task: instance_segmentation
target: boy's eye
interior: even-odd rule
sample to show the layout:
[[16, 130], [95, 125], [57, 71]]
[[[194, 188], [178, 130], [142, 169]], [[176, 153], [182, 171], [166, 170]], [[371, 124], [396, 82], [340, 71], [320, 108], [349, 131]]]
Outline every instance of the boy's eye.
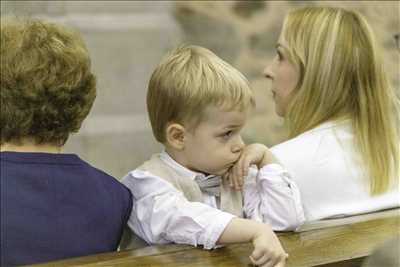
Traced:
[[222, 136], [223, 138], [227, 139], [231, 137], [233, 133], [232, 129], [231, 131], [229, 131], [225, 132]]

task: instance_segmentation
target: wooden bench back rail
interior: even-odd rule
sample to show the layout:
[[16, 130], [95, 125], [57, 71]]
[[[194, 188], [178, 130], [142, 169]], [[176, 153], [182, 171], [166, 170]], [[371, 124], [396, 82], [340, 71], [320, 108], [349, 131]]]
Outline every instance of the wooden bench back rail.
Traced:
[[[279, 233], [279, 238], [288, 254], [290, 255], [286, 266], [291, 267], [313, 266], [343, 262], [350, 262], [369, 255], [373, 249], [381, 244], [386, 240], [390, 239], [399, 234], [400, 224], [400, 209], [393, 209], [364, 215], [354, 216], [342, 219], [326, 220], [305, 225], [299, 232]], [[248, 257], [252, 250], [251, 244], [236, 244], [210, 251], [183, 245], [149, 246], [145, 248], [134, 250], [100, 254], [84, 257], [52, 262], [34, 266], [158, 266], [162, 267], [191, 266], [205, 267], [210, 266], [247, 266], [251, 263]]]

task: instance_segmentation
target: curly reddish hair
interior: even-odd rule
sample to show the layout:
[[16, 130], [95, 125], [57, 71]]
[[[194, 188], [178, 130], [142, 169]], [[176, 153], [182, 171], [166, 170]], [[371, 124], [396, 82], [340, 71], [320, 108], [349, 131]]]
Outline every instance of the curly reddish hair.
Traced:
[[28, 138], [39, 144], [50, 144], [61, 146], [66, 142], [70, 134], [78, 131], [83, 121], [89, 113], [96, 96], [96, 79], [90, 69], [91, 63], [87, 49], [79, 33], [59, 25], [35, 19], [8, 18], [1, 18], [1, 49], [0, 107], [1, 111], [0, 115], [1, 143], [19, 143], [24, 139]]

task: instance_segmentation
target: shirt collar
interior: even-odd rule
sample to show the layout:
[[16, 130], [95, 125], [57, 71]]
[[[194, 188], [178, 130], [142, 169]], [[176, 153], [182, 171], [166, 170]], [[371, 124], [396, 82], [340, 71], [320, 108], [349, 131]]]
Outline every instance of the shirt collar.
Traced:
[[197, 172], [195, 172], [183, 166], [177, 162], [164, 150], [160, 153], [160, 159], [170, 166], [171, 167], [180, 174], [185, 177], [187, 177], [193, 180], [197, 177], [202, 177], [200, 178], [206, 177], [203, 173]]

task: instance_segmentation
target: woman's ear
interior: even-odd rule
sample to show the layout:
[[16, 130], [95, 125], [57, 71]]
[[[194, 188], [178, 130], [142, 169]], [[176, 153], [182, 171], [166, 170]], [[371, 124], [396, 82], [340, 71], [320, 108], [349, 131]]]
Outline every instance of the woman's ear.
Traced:
[[185, 137], [185, 128], [183, 125], [176, 123], [172, 123], [167, 126], [166, 131], [166, 140], [168, 145], [175, 149], [179, 150], [183, 150], [185, 145], [184, 141]]

